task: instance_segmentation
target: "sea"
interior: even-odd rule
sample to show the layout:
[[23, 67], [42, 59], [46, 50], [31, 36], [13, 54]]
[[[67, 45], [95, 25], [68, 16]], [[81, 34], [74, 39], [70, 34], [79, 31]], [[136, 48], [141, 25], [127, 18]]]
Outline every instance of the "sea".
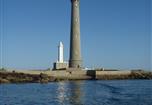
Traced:
[[152, 80], [84, 80], [82, 81], [67, 81], [55, 82], [51, 82], [47, 84], [35, 83], [12, 84], [0, 84], [0, 105], [152, 105]]

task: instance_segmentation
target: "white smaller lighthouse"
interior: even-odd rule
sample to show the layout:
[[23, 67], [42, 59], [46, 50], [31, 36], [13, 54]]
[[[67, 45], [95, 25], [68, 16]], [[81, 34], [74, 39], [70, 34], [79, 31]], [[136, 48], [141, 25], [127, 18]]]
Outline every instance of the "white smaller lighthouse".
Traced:
[[58, 61], [59, 63], [63, 63], [64, 61], [63, 55], [64, 57], [63, 53], [64, 47], [62, 42], [59, 42], [58, 51]]
[[58, 47], [58, 57], [57, 62], [54, 62], [53, 65], [53, 70], [66, 70], [68, 67], [68, 62], [65, 62], [64, 59], [64, 46], [62, 42], [60, 40]]

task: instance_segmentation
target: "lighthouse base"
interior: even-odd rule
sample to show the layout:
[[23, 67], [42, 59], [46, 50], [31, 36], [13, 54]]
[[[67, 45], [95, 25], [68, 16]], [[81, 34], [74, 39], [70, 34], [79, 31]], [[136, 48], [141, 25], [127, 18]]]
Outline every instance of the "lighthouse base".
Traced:
[[59, 63], [61, 62], [56, 62], [54, 63], [53, 64], [53, 70], [66, 70], [68, 67], [68, 63], [67, 62]]

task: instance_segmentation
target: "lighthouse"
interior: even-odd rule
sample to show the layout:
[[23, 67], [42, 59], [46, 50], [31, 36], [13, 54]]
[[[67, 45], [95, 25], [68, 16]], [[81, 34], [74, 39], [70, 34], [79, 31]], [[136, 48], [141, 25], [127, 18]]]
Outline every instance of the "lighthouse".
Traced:
[[58, 57], [57, 61], [53, 63], [53, 70], [64, 70], [68, 68], [68, 62], [65, 62], [64, 59], [64, 46], [62, 42], [60, 40], [58, 47]]
[[80, 0], [71, 0], [71, 26], [70, 41], [70, 51], [69, 66], [71, 68], [81, 68], [82, 66], [81, 51], [80, 44], [81, 46], [80, 41], [80, 20], [79, 11], [79, 7], [80, 3], [79, 5]]
[[63, 51], [64, 47], [63, 48], [63, 44], [60, 40], [58, 48], [58, 61], [59, 63], [63, 63], [64, 61], [63, 55]]

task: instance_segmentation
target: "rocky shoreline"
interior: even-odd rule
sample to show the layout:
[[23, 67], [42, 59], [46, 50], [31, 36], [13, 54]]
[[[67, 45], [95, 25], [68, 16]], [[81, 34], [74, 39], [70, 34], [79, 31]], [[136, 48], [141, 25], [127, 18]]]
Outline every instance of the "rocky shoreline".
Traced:
[[11, 72], [0, 72], [0, 84], [3, 83], [46, 83], [50, 82], [55, 81], [55, 78], [52, 77], [47, 75], [48, 74], [39, 73], [41, 74], [27, 74], [23, 73]]
[[[4, 71], [6, 72], [0, 72], [0, 84], [5, 83], [45, 83], [58, 81], [65, 80], [81, 80], [81, 78], [79, 79], [75, 79], [63, 78], [55, 77], [50, 75], [44, 74], [46, 73], [34, 74], [23, 73], [15, 72], [8, 72]], [[125, 75], [106, 75], [98, 76], [94, 78], [90, 78], [90, 79], [95, 80], [116, 80], [131, 79], [152, 79], [152, 72], [138, 71], [132, 71], [131, 74]], [[83, 78], [82, 80], [84, 80]], [[87, 78], [86, 80], [88, 80]]]

